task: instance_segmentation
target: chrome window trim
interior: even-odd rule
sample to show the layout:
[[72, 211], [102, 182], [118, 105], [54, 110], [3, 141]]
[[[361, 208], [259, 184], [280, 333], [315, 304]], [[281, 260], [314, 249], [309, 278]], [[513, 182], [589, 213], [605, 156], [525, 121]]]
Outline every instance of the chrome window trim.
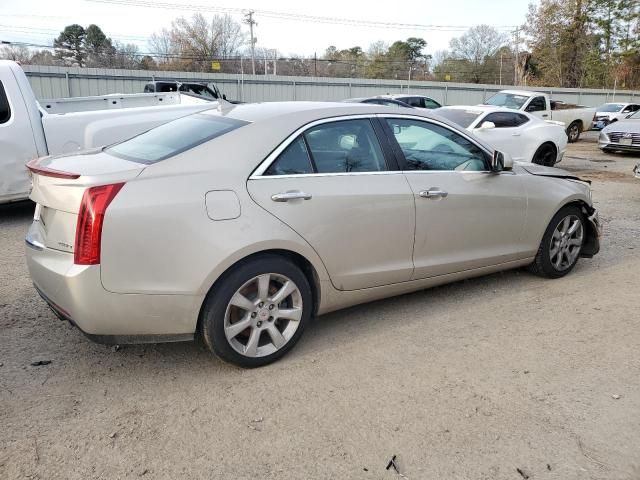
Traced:
[[460, 135], [480, 149], [488, 155], [494, 154], [473, 138], [464, 132], [452, 128], [448, 125], [434, 118], [411, 114], [383, 113], [381, 114], [355, 114], [324, 118], [313, 121], [304, 125], [296, 130], [273, 150], [258, 166], [249, 177], [248, 180], [253, 180], [279, 178], [295, 178], [341, 176], [354, 175], [372, 175], [425, 172], [424, 173], [460, 172], [471, 173], [494, 173], [489, 170], [477, 171], [435, 170], [393, 170], [362, 172], [343, 172], [321, 173], [276, 175], [271, 175], [265, 176], [264, 173], [283, 151], [300, 135], [312, 128], [318, 125], [340, 121], [359, 119], [388, 118], [395, 118], [421, 121], [435, 124]]

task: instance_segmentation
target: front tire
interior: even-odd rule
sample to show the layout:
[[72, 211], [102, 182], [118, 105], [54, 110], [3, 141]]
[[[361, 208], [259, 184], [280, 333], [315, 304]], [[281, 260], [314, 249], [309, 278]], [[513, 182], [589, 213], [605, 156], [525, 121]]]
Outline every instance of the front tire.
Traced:
[[300, 268], [286, 258], [276, 255], [263, 255], [255, 258], [236, 267], [223, 277], [208, 295], [201, 313], [202, 334], [205, 342], [212, 352], [225, 361], [244, 368], [260, 367], [276, 361], [287, 353], [299, 339], [311, 317], [312, 305], [312, 293], [308, 280]]
[[534, 261], [528, 268], [534, 274], [548, 278], [560, 278], [569, 273], [575, 266], [579, 258], [585, 240], [586, 230], [584, 215], [580, 208], [572, 205], [561, 208], [552, 219], [547, 228], [543, 237]]

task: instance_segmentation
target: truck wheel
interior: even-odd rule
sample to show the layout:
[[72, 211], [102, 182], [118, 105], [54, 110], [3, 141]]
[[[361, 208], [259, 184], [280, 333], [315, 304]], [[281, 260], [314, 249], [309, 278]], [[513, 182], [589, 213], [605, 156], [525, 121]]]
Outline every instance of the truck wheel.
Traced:
[[568, 142], [570, 143], [574, 143], [578, 141], [580, 137], [581, 129], [581, 125], [579, 121], [573, 121], [569, 126], [566, 131], [568, 138]]

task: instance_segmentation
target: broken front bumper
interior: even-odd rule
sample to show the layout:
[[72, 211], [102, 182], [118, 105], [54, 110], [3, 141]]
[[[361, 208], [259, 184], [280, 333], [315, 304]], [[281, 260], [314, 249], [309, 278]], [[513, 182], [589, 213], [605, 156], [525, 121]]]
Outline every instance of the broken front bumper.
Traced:
[[591, 210], [586, 212], [587, 214], [587, 237], [583, 246], [580, 257], [591, 258], [599, 252], [600, 248], [600, 239], [603, 233], [603, 227], [596, 209], [591, 206]]

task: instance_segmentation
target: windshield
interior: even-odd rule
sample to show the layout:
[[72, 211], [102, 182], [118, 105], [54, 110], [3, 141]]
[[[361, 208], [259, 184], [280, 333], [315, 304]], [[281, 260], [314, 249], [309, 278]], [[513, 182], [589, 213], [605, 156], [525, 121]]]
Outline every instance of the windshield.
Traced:
[[129, 160], [146, 164], [152, 164], [183, 152], [212, 139], [223, 135], [248, 123], [244, 121], [204, 114], [194, 114], [169, 122], [123, 142], [106, 148], [106, 152], [112, 155]]
[[441, 108], [434, 112], [453, 122], [464, 128], [469, 127], [478, 117], [483, 112], [476, 110], [457, 109], [449, 108]]
[[509, 93], [500, 92], [489, 98], [489, 99], [484, 103], [488, 105], [499, 106], [517, 110], [522, 107], [529, 97], [528, 96]]
[[597, 108], [596, 111], [599, 112], [618, 112], [622, 110], [625, 105], [623, 104], [614, 104], [610, 103], [608, 104], [604, 104]]

